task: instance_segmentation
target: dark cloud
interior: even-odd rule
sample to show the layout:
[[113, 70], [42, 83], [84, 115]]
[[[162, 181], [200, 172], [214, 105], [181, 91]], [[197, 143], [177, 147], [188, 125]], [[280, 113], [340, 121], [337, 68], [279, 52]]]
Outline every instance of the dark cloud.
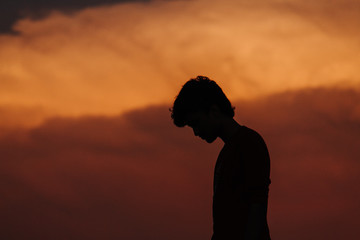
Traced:
[[[19, 131], [0, 137], [0, 189], [1, 201], [0, 210], [2, 214], [0, 239], [160, 239], [209, 239], [211, 231], [211, 205], [213, 164], [222, 145], [220, 141], [209, 145], [193, 137], [190, 129], [173, 127], [167, 105], [133, 111], [116, 117], [53, 118], [35, 129]], [[235, 102], [237, 119], [242, 123], [259, 131], [264, 137], [269, 147], [272, 159], [272, 182], [270, 195], [269, 222], [274, 239], [306, 239], [311, 235], [316, 239], [338, 240], [344, 236], [348, 239], [355, 239], [359, 232], [355, 223], [359, 212], [357, 206], [360, 196], [357, 190], [360, 183], [359, 161], [360, 123], [359, 93], [350, 90], [314, 89], [280, 94], [249, 102]]]
[[[170, 124], [167, 108], [153, 108], [113, 118], [95, 117], [87, 117], [75, 119], [52, 119], [41, 126], [30, 131], [11, 136], [3, 136], [0, 144], [1, 160], [1, 192], [3, 205], [0, 210], [6, 220], [1, 225], [6, 229], [0, 234], [2, 239], [120, 239], [183, 239], [206, 234], [204, 221], [210, 226], [210, 194], [203, 203], [203, 197], [211, 188], [211, 165], [209, 160], [193, 161], [197, 153], [194, 149], [185, 153], [180, 146], [190, 149], [199, 145], [203, 152], [206, 145], [192, 140], [190, 131], [181, 131]], [[197, 222], [201, 222], [201, 226], [197, 228]]]
[[14, 33], [12, 27], [15, 22], [19, 19], [26, 17], [30, 17], [35, 19], [42, 18], [48, 15], [50, 12], [55, 10], [70, 14], [74, 11], [90, 7], [99, 6], [109, 5], [113, 4], [129, 2], [148, 2], [151, 0], [47, 0], [34, 0], [30, 1], [24, 0], [15, 0], [11, 1], [1, 1], [0, 4], [1, 13], [0, 16], [0, 33]]
[[[257, 9], [273, 9], [279, 13], [285, 14], [290, 13], [294, 13], [300, 16], [307, 21], [311, 22], [324, 31], [336, 34], [342, 33], [357, 34], [357, 23], [360, 18], [360, 4], [358, 0], [337, 0], [329, 2], [324, 0], [318, 1], [302, 1], [296, 0], [274, 1], [271, 2], [262, 0], [257, 0], [252, 2], [242, 1], [241, 6], [237, 5], [234, 6], [243, 8], [254, 7]], [[19, 19], [26, 17], [37, 19], [45, 17], [52, 11], [59, 11], [70, 14], [75, 11], [90, 7], [103, 6], [121, 3], [134, 2], [151, 2], [151, 0], [62, 0], [34, 0], [30, 1], [24, 0], [15, 0], [11, 1], [0, 1], [0, 7], [1, 11], [0, 18], [0, 33], [13, 33], [12, 25]], [[230, 1], [226, 4], [232, 4], [240, 1]]]

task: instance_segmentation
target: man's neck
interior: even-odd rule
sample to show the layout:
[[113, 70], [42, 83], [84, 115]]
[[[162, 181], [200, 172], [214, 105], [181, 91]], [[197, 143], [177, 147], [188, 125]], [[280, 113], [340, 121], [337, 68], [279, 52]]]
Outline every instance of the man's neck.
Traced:
[[240, 126], [233, 118], [225, 118], [224, 120], [223, 118], [221, 130], [219, 136], [223, 141], [226, 144], [238, 130]]

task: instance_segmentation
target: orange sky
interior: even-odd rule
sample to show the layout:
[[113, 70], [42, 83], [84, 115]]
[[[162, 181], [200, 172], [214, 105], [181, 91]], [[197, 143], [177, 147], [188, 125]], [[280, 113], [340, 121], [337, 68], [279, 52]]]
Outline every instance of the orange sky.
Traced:
[[211, 146], [194, 138], [189, 128], [180, 129], [173, 126], [168, 109], [185, 80], [201, 74], [216, 80], [236, 107], [236, 120], [260, 132], [268, 145], [272, 161], [269, 206], [269, 224], [273, 239], [285, 240], [316, 239], [357, 239], [360, 233], [358, 227], [359, 178], [360, 112], [360, 30], [360, 2], [356, 0], [315, 1], [285, 0], [255, 0], [251, 1], [219, 0], [168, 1], [157, 0], [144, 3], [125, 3], [81, 9], [68, 14], [58, 11], [37, 19], [21, 18], [13, 25], [18, 35], [0, 34], [0, 183], [0, 210], [2, 217], [0, 239], [62, 240], [67, 239], [111, 239], [202, 240], [209, 239], [211, 232], [211, 203], [213, 166], [222, 144], [219, 140]]
[[116, 114], [131, 109], [159, 103], [170, 103], [184, 81], [201, 73], [218, 81], [232, 99], [249, 98], [295, 89], [324, 86], [358, 87], [360, 82], [358, 67], [360, 60], [360, 34], [354, 21], [360, 19], [357, 1], [341, 1], [330, 4], [326, 1], [314, 3], [301, 3], [304, 1], [253, 1], [249, 3], [241, 1], [155, 1], [148, 3], [130, 3], [104, 7], [94, 7], [78, 11], [70, 15], [54, 12], [45, 18], [36, 20], [26, 19], [19, 20], [14, 27], [21, 34], [14, 36], [0, 35], [0, 108], [35, 109], [35, 115], [41, 112], [46, 115]]

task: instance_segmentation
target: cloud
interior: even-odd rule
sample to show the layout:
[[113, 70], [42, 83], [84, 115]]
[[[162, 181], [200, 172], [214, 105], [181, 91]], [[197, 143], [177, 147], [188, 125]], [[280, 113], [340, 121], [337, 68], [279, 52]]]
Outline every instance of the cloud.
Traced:
[[[203, 235], [207, 226], [197, 227], [195, 223], [204, 221], [210, 223], [210, 195], [205, 203], [200, 201], [206, 189], [211, 190], [210, 175], [210, 164], [207, 172], [196, 174], [196, 169], [204, 169], [200, 162], [188, 161], [197, 154], [194, 150], [185, 155], [176, 145], [183, 142], [185, 146], [193, 147], [185, 136], [178, 140], [177, 134], [189, 136], [190, 131], [184, 132], [171, 126], [167, 109], [163, 107], [149, 109], [114, 118], [98, 117], [85, 117], [77, 119], [58, 118], [50, 120], [38, 128], [3, 137], [0, 142], [1, 162], [1, 177], [3, 184], [0, 189], [3, 196], [1, 211], [7, 220], [3, 225], [6, 230], [1, 233], [2, 238], [21, 239], [25, 237], [33, 239], [67, 239], [75, 237], [79, 239], [121, 239], [180, 239]], [[173, 137], [169, 140], [167, 136], [170, 132]], [[146, 126], [144, 116], [149, 121]], [[195, 144], [204, 148], [205, 144]], [[202, 178], [203, 174], [210, 179]], [[178, 158], [173, 158], [176, 153]]]
[[[256, 1], [252, 3], [241, 1], [199, 1], [155, 1], [147, 3], [130, 3], [82, 9], [69, 15], [54, 11], [44, 19], [21, 19], [13, 27], [19, 34], [15, 36], [0, 35], [0, 105], [16, 105], [20, 107], [41, 108], [45, 111], [64, 116], [79, 116], [85, 114], [99, 114], [114, 115], [136, 108], [157, 104], [168, 103], [175, 95], [185, 81], [200, 74], [209, 76], [219, 82], [232, 99], [244, 98], [248, 99], [274, 93], [311, 87], [332, 86], [357, 88], [360, 79], [358, 70], [359, 54], [358, 35], [350, 30], [343, 34], [328, 14], [317, 15], [322, 5], [300, 3], [296, 1]], [[353, 5], [340, 4], [343, 13], [351, 11]], [[344, 24], [352, 22], [352, 18], [342, 18]], [[327, 26], [328, 32], [319, 26], [318, 22]], [[338, 5], [334, 4], [331, 9], [335, 9]], [[339, 30], [338, 36], [332, 33]], [[319, 16], [314, 20], [311, 16]]]
[[[0, 9], [4, 10], [0, 16], [0, 33], [14, 33], [12, 26], [16, 21], [22, 18], [26, 18], [30, 17], [33, 19], [41, 19], [46, 17], [52, 11], [61, 11], [65, 13], [69, 13], [74, 12], [77, 10], [100, 5], [109, 5], [119, 3], [130, 2], [134, 2], [134, 0], [94, 0], [88, 1], [80, 0], [76, 0], [68, 1], [70, 0], [60, 1], [54, 0], [48, 1], [34, 0], [30, 2], [25, 0], [16, 0], [9, 2], [0, 2]], [[146, 0], [135, 0], [135, 2], [146, 2]]]
[[[218, 141], [209, 145], [193, 137], [190, 129], [173, 127], [167, 106], [161, 105], [135, 110], [114, 117], [94, 116], [52, 118], [36, 128], [17, 131], [0, 138], [0, 169], [1, 182], [0, 193], [2, 197], [0, 206], [3, 217], [1, 238], [8, 239], [105, 239], [209, 239], [211, 231], [211, 206], [213, 166], [222, 144]], [[358, 91], [316, 88], [281, 93], [261, 99], [235, 102], [237, 121], [258, 130], [267, 142], [272, 160], [272, 166], [269, 208], [269, 220], [272, 237], [278, 239], [302, 239], [309, 236], [319, 239], [337, 239], [346, 235], [348, 239], [354, 239], [358, 234], [356, 223], [360, 196], [357, 190], [360, 183], [359, 175], [360, 111]]]

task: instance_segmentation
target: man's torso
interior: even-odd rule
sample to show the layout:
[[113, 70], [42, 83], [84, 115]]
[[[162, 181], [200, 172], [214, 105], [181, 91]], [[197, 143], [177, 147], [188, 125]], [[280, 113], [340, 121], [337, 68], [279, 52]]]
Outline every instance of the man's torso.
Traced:
[[[220, 153], [216, 163], [214, 177], [213, 214], [213, 227], [214, 231], [213, 240], [241, 239], [244, 234], [247, 222], [249, 207], [251, 203], [267, 203], [268, 197], [268, 187], [270, 183], [269, 173], [270, 171], [270, 160], [266, 145], [261, 136], [254, 131], [244, 126], [240, 126], [236, 134], [224, 146]], [[263, 239], [270, 239], [267, 222], [263, 230]]]

